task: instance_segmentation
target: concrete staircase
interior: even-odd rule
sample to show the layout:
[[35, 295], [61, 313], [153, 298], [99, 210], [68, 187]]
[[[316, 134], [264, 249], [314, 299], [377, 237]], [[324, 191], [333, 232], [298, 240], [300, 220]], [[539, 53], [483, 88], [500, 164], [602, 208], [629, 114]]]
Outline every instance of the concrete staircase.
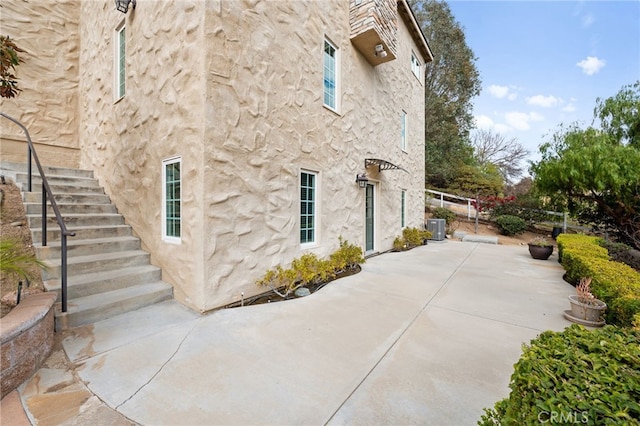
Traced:
[[[60, 313], [59, 304], [56, 313], [56, 329], [65, 329], [92, 323], [122, 313], [140, 308], [172, 297], [172, 286], [161, 280], [161, 269], [150, 264], [150, 255], [141, 249], [140, 239], [132, 235], [132, 229], [125, 222], [90, 171], [51, 167], [45, 167], [45, 174], [69, 231], [75, 232], [76, 236], [67, 238], [68, 268], [67, 290], [68, 310], [66, 314]], [[27, 178], [26, 165], [3, 162], [0, 166], [3, 175], [13, 180], [21, 188], [29, 225], [38, 258], [46, 262], [50, 267], [42, 273], [46, 290], [56, 292], [60, 301], [60, 275], [61, 263], [60, 230], [50, 205], [47, 214], [47, 247], [42, 247], [41, 206], [41, 180], [34, 166], [33, 192], [27, 192]]]

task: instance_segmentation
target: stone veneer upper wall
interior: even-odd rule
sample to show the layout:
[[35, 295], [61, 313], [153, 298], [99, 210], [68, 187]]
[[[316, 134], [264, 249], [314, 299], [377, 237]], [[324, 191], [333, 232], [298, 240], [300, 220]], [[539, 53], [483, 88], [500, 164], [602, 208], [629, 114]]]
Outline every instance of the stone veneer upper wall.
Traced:
[[[301, 168], [319, 172], [319, 243], [310, 250], [323, 257], [337, 248], [339, 235], [364, 247], [364, 193], [355, 182], [355, 174], [364, 172], [364, 158], [382, 158], [404, 167], [409, 172], [368, 170], [370, 179], [378, 181], [376, 250], [390, 250], [394, 237], [400, 234], [400, 190], [408, 190], [407, 225], [422, 226], [424, 202], [424, 87], [411, 72], [410, 50], [418, 51], [402, 20], [398, 19], [398, 59], [374, 68], [350, 44], [349, 1], [249, 0], [138, 1], [135, 10], [124, 15], [114, 10], [112, 2], [82, 2], [80, 70], [82, 165], [92, 169], [151, 254], [153, 262], [163, 267], [163, 278], [174, 285], [176, 298], [202, 312], [262, 291], [254, 283], [270, 266], [287, 263], [304, 252], [299, 245], [299, 178]], [[182, 156], [182, 242], [178, 245], [161, 241], [161, 161], [172, 156]], [[322, 106], [323, 39], [325, 35], [340, 48], [341, 102], [338, 115]], [[117, 103], [113, 102], [113, 32], [122, 19], [127, 19], [127, 95]], [[409, 148], [407, 153], [400, 151], [400, 114], [403, 109], [409, 114]]]
[[[0, 13], [0, 32], [11, 37], [26, 52], [19, 54], [23, 61], [17, 68], [18, 85], [22, 90], [17, 97], [1, 100], [1, 111], [22, 122], [28, 130], [42, 164], [77, 167], [79, 158], [78, 138], [79, 26], [79, 0], [31, 0], [2, 2]], [[0, 118], [0, 155], [7, 161], [26, 161], [26, 139], [21, 129], [6, 119]]]

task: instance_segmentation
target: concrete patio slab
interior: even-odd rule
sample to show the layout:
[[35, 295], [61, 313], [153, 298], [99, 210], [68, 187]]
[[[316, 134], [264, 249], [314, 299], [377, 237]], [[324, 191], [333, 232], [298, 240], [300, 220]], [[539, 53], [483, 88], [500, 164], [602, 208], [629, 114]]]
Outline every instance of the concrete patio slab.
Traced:
[[483, 410], [508, 394], [508, 381], [523, 345], [545, 329], [561, 330], [570, 324], [561, 315], [573, 288], [562, 280], [563, 270], [555, 260], [534, 261], [522, 247], [448, 241], [443, 244], [431, 244], [400, 253], [390, 253], [368, 259], [361, 273], [335, 281], [311, 296], [290, 301], [218, 311], [202, 317], [173, 302], [166, 302], [75, 330], [63, 340], [64, 349], [76, 366], [75, 372], [85, 386], [113, 410], [142, 425], [289, 424], [476, 424]]

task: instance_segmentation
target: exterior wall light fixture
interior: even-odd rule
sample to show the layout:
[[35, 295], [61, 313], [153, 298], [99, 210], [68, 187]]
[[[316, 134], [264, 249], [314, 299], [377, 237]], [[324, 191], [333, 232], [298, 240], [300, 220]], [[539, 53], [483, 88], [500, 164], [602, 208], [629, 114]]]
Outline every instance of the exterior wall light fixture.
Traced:
[[381, 44], [376, 44], [375, 47], [375, 55], [379, 57], [383, 58], [387, 56], [387, 52], [384, 50], [384, 46]]
[[360, 188], [365, 188], [368, 182], [368, 179], [365, 173], [361, 173], [363, 174], [358, 174], [356, 177], [356, 181], [358, 184]]
[[132, 8], [135, 9], [136, 5], [136, 0], [115, 0], [116, 8], [119, 11], [126, 14], [128, 11], [129, 4], [132, 4]]

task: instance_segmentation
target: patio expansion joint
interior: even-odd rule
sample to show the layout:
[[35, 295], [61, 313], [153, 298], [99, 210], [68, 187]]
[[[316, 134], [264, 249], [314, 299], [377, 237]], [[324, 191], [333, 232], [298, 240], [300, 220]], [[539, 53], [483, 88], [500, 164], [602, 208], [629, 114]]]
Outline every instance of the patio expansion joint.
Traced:
[[473, 253], [478, 247], [479, 243], [475, 243], [475, 244], [460, 263], [456, 266], [452, 272], [433, 295], [429, 298], [419, 311], [415, 315], [402, 331], [375, 363], [370, 370], [366, 373], [362, 379], [353, 389], [324, 423], [325, 426], [330, 422], [355, 393], [363, 384], [396, 345], [409, 329], [426, 309], [431, 306], [430, 304], [449, 283], [457, 273], [462, 266], [466, 263]]
[[541, 329], [520, 324], [513, 322], [476, 314], [471, 313], [441, 306], [437, 305], [431, 305], [431, 308], [436, 308], [463, 315], [494, 322], [512, 326], [524, 329], [540, 332], [546, 331], [546, 329]]
[[183, 344], [188, 338], [202, 319], [202, 318], [197, 319], [191, 328], [185, 335], [178, 345], [176, 349], [173, 353], [160, 367], [149, 379], [149, 380], [139, 387], [136, 391], [123, 401], [114, 408], [118, 412], [119, 408], [131, 400], [141, 391], [155, 379], [163, 370], [174, 358], [180, 350]]

